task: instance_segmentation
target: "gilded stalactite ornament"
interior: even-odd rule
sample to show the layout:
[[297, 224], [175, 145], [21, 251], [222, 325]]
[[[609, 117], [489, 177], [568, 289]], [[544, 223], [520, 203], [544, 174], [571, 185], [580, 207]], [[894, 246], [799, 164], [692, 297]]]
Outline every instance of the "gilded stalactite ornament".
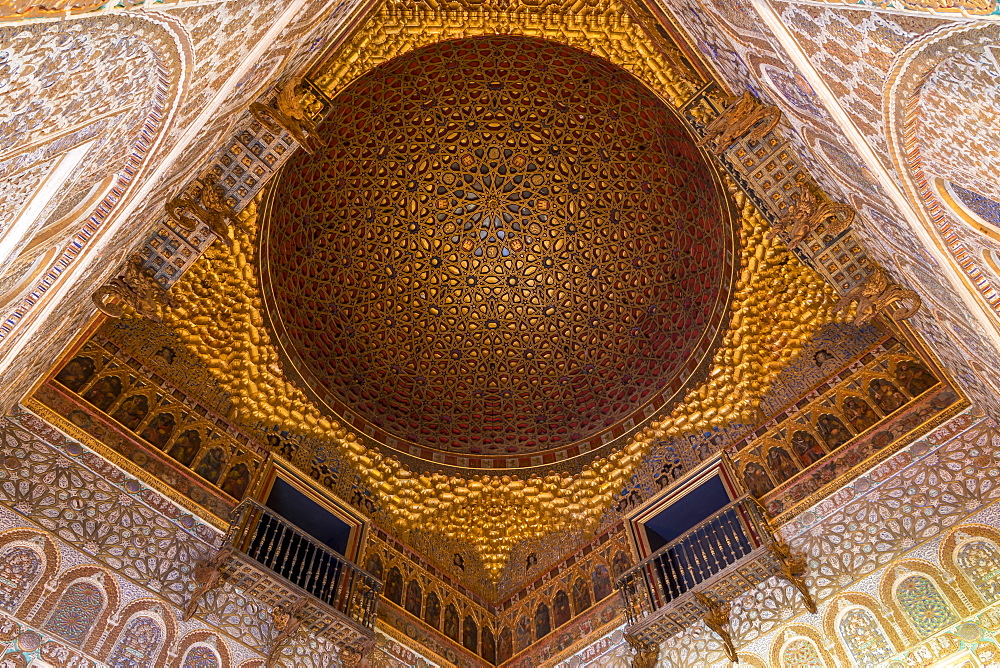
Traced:
[[649, 44], [640, 26], [631, 21], [629, 10], [615, 0], [588, 0], [573, 2], [569, 0], [511, 1], [452, 0], [446, 4], [395, 0], [382, 4], [366, 23], [359, 28], [333, 61], [314, 79], [328, 97], [333, 97], [347, 84], [387, 60], [429, 44], [461, 37], [502, 34], [533, 36], [582, 49], [626, 69], [675, 106], [681, 106], [705, 82], [694, 79], [688, 67], [678, 67]]
[[302, 93], [301, 80], [289, 82], [279, 92], [276, 99], [276, 108], [255, 102], [250, 107], [251, 114], [264, 126], [277, 133], [283, 131], [288, 132], [297, 143], [308, 153], [313, 153], [316, 148], [315, 126], [300, 101]]
[[[232, 394], [236, 413], [250, 420], [335, 441], [367, 485], [374, 490], [397, 531], [419, 530], [436, 532], [448, 539], [463, 537], [477, 549], [488, 573], [498, 576], [515, 544], [555, 532], [592, 528], [656, 440], [737, 420], [756, 418], [759, 401], [786, 364], [796, 356], [816, 329], [834, 319], [832, 308], [836, 298], [832, 288], [788, 252], [783, 243], [766, 239], [768, 224], [744, 193], [730, 188], [740, 215], [740, 272], [732, 299], [730, 325], [715, 356], [706, 381], [685, 395], [681, 404], [666, 416], [658, 417], [625, 448], [595, 460], [576, 475], [510, 474], [463, 476], [415, 471], [361, 443], [354, 432], [322, 412], [282, 374], [280, 360], [264, 324], [259, 287], [252, 271], [258, 231], [256, 204], [240, 213], [231, 252], [212, 247], [177, 284], [178, 307], [167, 312], [168, 323]], [[223, 329], [215, 323], [232, 323]]]
[[893, 320], [902, 321], [916, 314], [922, 303], [919, 295], [914, 291], [903, 287], [891, 280], [885, 270], [879, 267], [862, 283], [844, 295], [839, 301], [836, 308], [838, 312], [846, 312], [855, 301], [857, 306], [853, 320], [855, 324], [864, 324], [880, 313], [887, 313]]
[[698, 144], [710, 148], [715, 155], [723, 155], [738, 139], [750, 142], [759, 141], [777, 126], [781, 118], [781, 112], [777, 107], [765, 105], [757, 101], [749, 91], [745, 91], [740, 97], [734, 98], [729, 106], [705, 127], [704, 135]]
[[802, 182], [798, 198], [790, 205], [786, 214], [777, 220], [771, 232], [772, 236], [781, 233], [789, 247], [796, 246], [804, 241], [825, 223], [829, 223], [823, 232], [827, 235], [835, 237], [850, 227], [855, 218], [855, 211], [848, 205], [830, 201], [813, 186]]
[[126, 263], [123, 274], [103, 285], [93, 294], [93, 301], [101, 312], [113, 318], [120, 318], [123, 314], [122, 304], [129, 306], [138, 314], [156, 322], [162, 321], [163, 310], [175, 303], [172, 295], [155, 280], [153, 270], [143, 266], [139, 257], [132, 256]]
[[[264, 218], [260, 268], [269, 325], [302, 385], [334, 415], [348, 405], [360, 430], [362, 419], [384, 434], [370, 439], [404, 454], [416, 448], [505, 459], [603, 441], [645, 406], [660, 410], [712, 355], [728, 305], [735, 269], [725, 258], [736, 247], [730, 211], [710, 170], [677, 116], [633, 76], [586, 53], [534, 38], [497, 36], [455, 40], [422, 48], [378, 67], [339, 93], [318, 132], [330, 144], [314, 155], [297, 154], [275, 180]], [[478, 74], [502, 54], [504, 69], [485, 79]], [[536, 77], [546, 85], [523, 86]]]
[[198, 223], [204, 224], [220, 239], [228, 246], [232, 245], [229, 232], [230, 226], [234, 220], [235, 212], [227, 205], [224, 189], [216, 184], [206, 184], [197, 195], [197, 201], [192, 198], [177, 197], [168, 202], [166, 206], [167, 214], [174, 223], [188, 230], [194, 229]]

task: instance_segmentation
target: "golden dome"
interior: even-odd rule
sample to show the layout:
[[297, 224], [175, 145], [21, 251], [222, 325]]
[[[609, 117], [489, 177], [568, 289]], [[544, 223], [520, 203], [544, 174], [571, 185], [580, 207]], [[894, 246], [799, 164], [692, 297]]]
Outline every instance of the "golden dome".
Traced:
[[537, 39], [507, 36], [461, 39], [418, 49], [376, 68], [338, 94], [319, 131], [326, 145], [314, 155], [295, 155], [271, 192], [261, 264], [267, 312], [289, 367], [308, 391], [348, 424], [385, 446], [436, 462], [446, 453], [532, 465], [531, 457], [550, 450], [574, 457], [628, 434], [678, 396], [709, 358], [726, 312], [732, 284], [733, 231], [711, 170], [673, 112], [629, 73], [583, 51]]

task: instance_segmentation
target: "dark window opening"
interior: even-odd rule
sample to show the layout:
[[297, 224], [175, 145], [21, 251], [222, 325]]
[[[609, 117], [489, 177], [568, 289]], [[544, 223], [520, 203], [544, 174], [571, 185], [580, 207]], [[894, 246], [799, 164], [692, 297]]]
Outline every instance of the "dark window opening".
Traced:
[[702, 483], [671, 504], [645, 523], [644, 527], [650, 548], [654, 552], [707, 519], [730, 503], [730, 496], [720, 477], [716, 475]]
[[323, 549], [320, 544], [343, 556], [349, 543], [351, 526], [282, 479], [276, 479], [265, 505], [285, 521], [262, 513], [246, 549], [247, 555], [299, 587], [338, 609], [345, 605], [344, 594], [339, 587], [345, 562]]
[[721, 478], [715, 475], [695, 487], [644, 523], [643, 529], [655, 557], [648, 562], [648, 575], [659, 580], [660, 588], [667, 601], [676, 598], [751, 552], [754, 543], [746, 514], [742, 506], [731, 506], [731, 498]]
[[311, 536], [343, 556], [349, 543], [351, 526], [282, 479], [277, 478], [269, 494], [265, 505]]

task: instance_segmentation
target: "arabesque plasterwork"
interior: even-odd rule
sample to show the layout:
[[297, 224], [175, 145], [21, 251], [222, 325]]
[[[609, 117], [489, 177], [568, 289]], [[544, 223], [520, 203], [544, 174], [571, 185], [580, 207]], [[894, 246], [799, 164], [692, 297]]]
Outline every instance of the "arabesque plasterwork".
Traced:
[[[43, 262], [24, 275], [30, 256], [15, 264], [25, 280], [14, 284], [19, 294], [5, 295], [5, 321], [0, 330], [5, 358], [30, 377], [43, 363], [40, 358], [67, 343], [60, 333], [80, 327], [91, 314], [79, 297], [97, 282], [112, 278], [104, 261], [121, 262], [159, 216], [164, 201], [176, 196], [197, 164], [224, 141], [239, 116], [271, 77], [282, 75], [282, 66], [300, 71], [315, 54], [309, 49], [298, 49], [321, 24], [326, 28], [313, 46], [339, 39], [339, 31], [361, 4], [323, 1], [297, 2], [286, 7], [267, 3], [181, 3], [111, 16], [94, 16], [57, 22], [42, 17], [23, 28], [3, 28], [13, 36], [34, 41], [33, 48], [46, 46], [45, 33], [65, 29], [83, 52], [104, 48], [101, 39], [109, 38], [120, 48], [146, 49], [155, 60], [149, 67], [139, 67], [135, 59], [105, 58], [103, 68], [124, 66], [126, 78], [115, 92], [129, 96], [143, 79], [160, 79], [154, 110], [145, 123], [134, 123], [139, 139], [129, 146], [130, 133], [114, 131], [112, 141], [100, 134], [127, 119], [128, 109], [118, 116], [105, 110], [80, 124], [78, 105], [48, 116], [50, 122], [65, 126], [68, 132], [50, 133], [35, 145], [33, 133], [26, 156], [64, 151], [78, 141], [98, 140], [35, 223], [52, 222], [52, 228], [25, 237], [22, 247]], [[111, 79], [96, 73], [94, 64], [84, 60], [73, 79], [84, 98]], [[20, 67], [10, 85], [39, 85], [35, 70]], [[20, 383], [5, 386], [1, 400], [8, 406], [28, 388]], [[55, 311], [41, 308], [55, 292], [66, 298]], [[90, 181], [96, 167], [115, 177], [114, 183]], [[105, 234], [104, 229], [122, 230], [128, 214], [128, 233]], [[95, 248], [101, 262], [93, 264], [89, 248]], [[132, 99], [131, 113], [146, 109]], [[144, 47], [142, 40], [151, 37], [154, 43]], [[100, 191], [86, 192], [92, 184]], [[108, 6], [105, 13], [120, 9]], [[90, 29], [98, 28], [92, 40]]]
[[[193, 588], [191, 565], [213, 553], [222, 537], [220, 533], [74, 441], [69, 440], [29, 412], [5, 421], [2, 431], [3, 467], [5, 505], [21, 513], [3, 512], [2, 527], [30, 526], [60, 542], [67, 564], [95, 563], [107, 582], [117, 581], [116, 588], [129, 598], [151, 596], [162, 600], [168, 609], [184, 607]], [[231, 653], [244, 659], [265, 656], [275, 637], [268, 607], [250, 603], [244, 594], [225, 584], [200, 600], [194, 620], [181, 624], [185, 632], [208, 626]], [[282, 652], [295, 657], [296, 665], [324, 665], [336, 649], [303, 639], [285, 646]], [[18, 612], [19, 618], [33, 619], [27, 601]], [[101, 647], [96, 638], [86, 646], [92, 650]], [[35, 613], [35, 623], [40, 625], [46, 618]], [[111, 651], [111, 643], [105, 643], [101, 654]], [[36, 597], [32, 600], [54, 602], [48, 597]], [[36, 519], [24, 525], [24, 516]], [[48, 587], [58, 586], [54, 578]]]
[[[368, 484], [382, 491], [387, 510], [400, 530], [432, 527], [446, 537], [472, 536], [488, 571], [496, 575], [506, 560], [507, 547], [523, 539], [572, 527], [583, 528], [596, 519], [619, 485], [600, 481], [612, 473], [615, 481], [625, 478], [658, 435], [680, 432], [692, 423], [709, 426], [753, 408], [769, 384], [749, 374], [756, 369], [774, 377], [812, 329], [828, 320], [833, 301], [832, 290], [804, 266], [789, 258], [782, 244], [764, 239], [767, 228], [751, 203], [736, 192], [737, 201], [743, 201], [741, 240], [754, 250], [743, 250], [743, 273], [737, 284], [731, 329], [715, 359], [709, 382], [686, 397], [687, 406], [666, 421], [655, 422], [629, 447], [587, 467], [579, 476], [534, 478], [487, 476], [469, 480], [437, 474], [421, 476], [359, 443], [359, 438], [321, 414], [298, 389], [280, 377], [278, 358], [262, 326], [258, 294], [246, 282], [254, 280], [252, 267], [257, 223], [252, 205], [242, 213], [231, 252], [214, 247], [173, 287], [179, 306], [168, 313], [166, 321], [198, 355], [234, 396], [238, 409], [249, 419], [293, 430], [307, 429], [311, 434], [340, 441], [342, 454], [369, 480]], [[213, 325], [198, 327], [194, 322], [219, 322], [224, 312], [227, 319], [239, 318], [240, 324], [223, 330]], [[203, 285], [218, 286], [227, 294], [219, 301], [213, 291], [199, 297]], [[496, 517], [497, 525], [483, 527], [482, 517]], [[781, 285], [792, 300], [774, 293], [774, 285]], [[231, 351], [220, 357], [221, 345]], [[521, 506], [531, 510], [509, 512]]]
[[[930, 339], [952, 373], [964, 376], [963, 385], [984, 405], [992, 405], [994, 393], [981, 373], [969, 371], [968, 359], [978, 370], [995, 354], [995, 337], [977, 309], [967, 305], [959, 293], [971, 289], [993, 304], [996, 300], [989, 273], [960, 230], [940, 218], [941, 241], [930, 251], [911, 226], [915, 215], [889, 196], [880, 179], [899, 180], [899, 174], [892, 166], [907, 163], [907, 155], [921, 155], [901, 148], [890, 158], [882, 115], [883, 95], [889, 95], [890, 71], [903, 51], [922, 52], [961, 11], [929, 6], [919, 14], [886, 6], [879, 11], [826, 3], [819, 5], [776, 0], [764, 4], [681, 0], [664, 9], [719, 72], [732, 90], [749, 86], [781, 108], [793, 133], [787, 133], [813, 176], [829, 193], [852, 206], [859, 215], [853, 233], [867, 247], [868, 253], [935, 306], [914, 317], [916, 328]], [[775, 25], [762, 19], [772, 8], [795, 42], [778, 37]], [[865, 143], [875, 152], [875, 164], [860, 155], [864, 146], [844, 133], [860, 132]], [[892, 103], [887, 119], [909, 115], [907, 102]], [[834, 120], [833, 112], [843, 110], [855, 127], [846, 129]], [[949, 260], [936, 251], [947, 247], [955, 259], [955, 269], [942, 265]], [[952, 30], [974, 29], [974, 23], [956, 23]], [[954, 43], [961, 54], [967, 48]], [[884, 178], [875, 174], [887, 169]]]
[[[854, 531], [863, 536], [867, 530], [867, 522], [876, 521], [878, 526], [884, 526], [884, 522], [868, 511], [881, 506], [901, 527], [908, 524], [907, 512], [925, 519], [910, 523], [916, 533], [909, 538], [901, 533], [886, 544], [888, 549], [871, 556], [863, 557], [860, 562], [851, 564], [851, 575], [836, 577], [831, 581], [832, 587], [819, 586], [818, 592], [823, 604], [820, 610], [820, 617], [828, 617], [837, 607], [837, 599], [861, 586], [860, 591], [869, 591], [865, 586], [853, 583], [869, 582], [874, 577], [884, 582], [886, 578], [878, 574], [890, 571], [883, 567], [897, 563], [896, 570], [903, 569], [904, 574], [914, 572], [910, 561], [898, 561], [919, 548], [921, 559], [934, 554], [938, 544], [943, 552], [939, 562], [943, 565], [949, 564], [945, 555], [951, 554], [962, 545], [967, 544], [977, 535], [997, 536], [996, 530], [977, 528], [968, 524], [968, 517], [978, 509], [988, 507], [996, 498], [995, 491], [987, 480], [981, 480], [978, 487], [970, 486], [975, 478], [969, 477], [975, 466], [988, 471], [993, 455], [988, 454], [995, 450], [996, 430], [988, 422], [975, 418], [964, 418], [965, 427], [957, 427], [960, 432], [957, 436], [952, 435], [955, 428], [947, 427], [934, 434], [926, 441], [916, 444], [896, 457], [909, 461], [902, 469], [881, 481], [874, 474], [870, 476], [875, 484], [864, 487], [865, 491], [843, 509], [848, 522], [861, 523]], [[750, 597], [751, 608], [745, 604], [735, 607], [733, 613], [740, 622], [732, 626], [741, 657], [746, 651], [767, 653], [758, 649], [759, 643], [752, 638], [785, 637], [780, 634], [757, 635], [778, 624], [789, 624], [781, 612], [780, 588], [762, 591], [757, 597]], [[960, 465], [957, 477], [949, 478], [948, 485], [953, 490], [970, 489], [965, 497], [946, 502], [939, 496], [931, 499], [931, 506], [936, 511], [930, 515], [923, 512], [924, 506], [913, 506], [908, 503], [896, 504], [895, 499], [906, 499], [908, 495], [899, 496], [891, 491], [911, 488], [914, 480], [925, 480], [927, 475], [940, 476], [939, 462], [943, 459]], [[821, 548], [810, 543], [825, 536], [851, 535], [836, 530], [837, 514], [821, 520], [812, 530], [790, 538], [791, 544], [818, 556], [811, 557], [809, 566], [811, 586], [817, 586], [815, 573], [823, 573], [837, 554], [847, 554], [844, 550], [832, 551], [828, 548]], [[694, 642], [685, 649], [663, 647], [668, 657], [682, 665], [694, 665], [706, 659], [714, 662], [713, 651], [718, 652], [721, 648], [707, 636], [699, 636], [695, 631]], [[230, 619], [224, 614], [218, 618], [219, 629], [225, 633], [245, 633], [246, 628], [254, 628], [256, 622], [237, 616]], [[91, 548], [99, 559], [119, 568], [123, 566], [115, 559], [115, 543], [107, 543], [107, 549], [98, 547]], [[150, 583], [143, 567], [139, 571], [127, 567], [122, 571], [127, 577]], [[968, 600], [979, 600], [979, 595], [964, 582], [960, 573], [958, 582]], [[984, 613], [988, 616], [977, 622], [984, 628], [995, 628], [987, 611], [975, 614], [974, 619], [980, 619]], [[33, 442], [29, 432], [19, 428], [8, 432], [12, 435], [20, 433], [24, 443]], [[994, 510], [974, 521], [991, 523], [986, 518], [995, 515]], [[134, 522], [136, 527], [143, 527], [151, 517]], [[77, 453], [78, 447], [69, 442], [64, 446]], [[74, 476], [73, 468], [63, 468], [65, 475]], [[159, 585], [158, 595], [172, 591]], [[36, 420], [33, 428], [44, 428], [44, 424]], [[925, 544], [931, 546], [931, 551], [918, 547]], [[755, 622], [751, 620], [760, 615], [764, 616]], [[62, 461], [59, 454], [53, 462]], [[933, 577], [942, 577], [929, 570]], [[78, 540], [65, 535], [66, 540]], [[78, 456], [88, 457], [85, 451]], [[956, 620], [968, 614], [963, 612]], [[263, 638], [254, 642], [267, 642]], [[21, 420], [31, 420], [28, 415]], [[130, 489], [126, 479], [123, 483]], [[952, 644], [941, 647], [956, 647]], [[936, 653], [946, 652], [941, 648]], [[92, 463], [98, 461], [91, 456]], [[935, 446], [943, 438], [943, 443]]]
[[[620, 482], [597, 484], [597, 476], [614, 474], [613, 481], [621, 480], [657, 435], [718, 423], [733, 415], [748, 412], [767, 387], [769, 381], [749, 377], [750, 370], [775, 373], [816, 326], [825, 320], [831, 292], [796, 261], [787, 264], [781, 243], [762, 239], [766, 229], [762, 218], [740, 192], [735, 193], [744, 219], [742, 273], [727, 352], [718, 353], [711, 381], [687, 397], [686, 411], [648, 427], [631, 447], [581, 475], [507, 481], [496, 477], [462, 482], [462, 478], [419, 478], [366, 447], [309, 406], [304, 397], [282, 380], [273, 352], [269, 353], [253, 300], [231, 291], [218, 305], [186, 291], [252, 279], [253, 208], [244, 211], [231, 252], [214, 247], [176, 289], [182, 304], [170, 321], [238, 400], [244, 420], [299, 429], [304, 425], [311, 434], [341, 441], [341, 449], [355, 465], [360, 465], [370, 486], [388, 493], [388, 510], [399, 528], [435, 526], [442, 535], [458, 536], [467, 528], [483, 531], [469, 519], [484, 516], [511, 517], [502, 508], [519, 506], [525, 498], [536, 514], [519, 526], [508, 526], [504, 520], [489, 534], [508, 546], [538, 532], [530, 525], [546, 524], [545, 533], [591, 523]], [[643, 40], [620, 7], [595, 5], [572, 21], [562, 23], [552, 14], [541, 20], [527, 8], [509, 10], [514, 32], [537, 35], [593, 50], [626, 67], [677, 105], [693, 92], [696, 80], [675, 53], [669, 58], [647, 52]], [[337, 66], [336, 58], [315, 81], [326, 94], [335, 95], [338, 85], [394, 55], [444, 37], [496, 32], [506, 19], [476, 6], [458, 12], [392, 3], [383, 7], [338, 51], [346, 66]], [[221, 309], [244, 320], [230, 331], [193, 328], [189, 324]], [[421, 15], [441, 12], [441, 23], [427, 21], [425, 32], [401, 31], [415, 12]], [[481, 552], [489, 572], [497, 574], [510, 547]], [[787, 294], [796, 302], [820, 307], [814, 311], [789, 304]], [[753, 291], [766, 284], [770, 295], [764, 299]], [[779, 328], [756, 320], [765, 313]], [[772, 286], [782, 285], [786, 296], [780, 299]], [[792, 307], [787, 314], [780, 312], [785, 303]], [[219, 357], [219, 344], [229, 350]], [[566, 500], [548, 504], [549, 497]], [[363, 59], [352, 56], [363, 48]]]
[[[790, 638], [814, 637], [829, 666], [835, 654], [843, 665], [854, 665], [836, 625], [843, 611], [857, 605], [872, 611], [883, 625], [892, 655], [908, 665], [928, 665], [931, 660], [941, 660], [970, 648], [989, 666], [996, 648], [991, 639], [998, 626], [993, 605], [985, 597], [994, 591], [989, 579], [974, 582], [957, 564], [955, 555], [968, 543], [1000, 540], [995, 525], [1000, 491], [989, 477], [996, 464], [998, 433], [992, 422], [965, 413], [844, 487], [844, 492], [820, 503], [783, 527], [782, 532], [791, 547], [807, 554], [808, 585], [819, 601], [818, 615], [809, 615], [791, 585], [762, 587], [733, 604], [732, 633], [740, 660], [756, 666], [793, 666], [780, 655]], [[930, 577], [953, 612], [951, 619], [930, 637], [921, 637], [893, 595], [895, 584], [913, 575]], [[727, 665], [721, 641], [705, 628], [695, 627], [661, 646], [661, 657], [678, 666]], [[616, 648], [630, 649], [622, 637], [613, 642], [598, 641], [586, 665], [615, 666]], [[872, 544], [868, 535], [878, 533], [882, 539]], [[958, 494], [955, 498], [937, 491], [947, 489]]]
[[[945, 194], [952, 185], [994, 193], [994, 184], [979, 184], [995, 162], [991, 91], [996, 89], [995, 2], [724, 0], [495, 2], [392, 0], [375, 4], [297, 0], [291, 2], [135, 2], [0, 6], [15, 84], [1, 167], [8, 178], [0, 223], [0, 359], [14, 358], [1, 375], [0, 405], [11, 405], [39, 378], [45, 382], [28, 407], [0, 424], [0, 549], [35, 550], [46, 574], [10, 607], [7, 579], [0, 580], [0, 662], [82, 666], [110, 665], [131, 618], [143, 614], [162, 640], [149, 664], [173, 667], [210, 656], [216, 665], [262, 668], [271, 657], [286, 665], [364, 664], [360, 654], [290, 633], [295, 624], [227, 584], [208, 592], [178, 621], [197, 583], [190, 566], [212, 554], [232, 498], [220, 488], [235, 463], [286, 461], [373, 522], [358, 561], [378, 555], [405, 587], [383, 609], [378, 640], [365, 660], [376, 666], [482, 665], [489, 636], [510, 668], [653, 665], [653, 647], [631, 647], [621, 628], [617, 595], [603, 585], [634, 560], [622, 520], [720, 449], [739, 443], [735, 466], [785, 466], [778, 448], [800, 458], [763, 495], [790, 550], [806, 558], [795, 570], [820, 609], [811, 615], [792, 586], [776, 579], [728, 604], [726, 624], [696, 625], [657, 648], [661, 666], [727, 665], [727, 650], [756, 668], [849, 665], [990, 665], [1000, 660], [1000, 586], [990, 574], [1000, 567], [996, 355], [1000, 232], [967, 217]], [[462, 458], [446, 464], [391, 453], [314, 405], [284, 370], [260, 303], [258, 200], [254, 189], [272, 173], [261, 164], [307, 140], [314, 115], [356, 80], [393, 57], [448, 39], [499, 34], [537, 37], [582, 49], [630, 72], [683, 115], [699, 135], [733, 93], [760, 112], [761, 136], [722, 151], [719, 171], [740, 226], [735, 297], [710, 372], [675, 409], [637, 421], [635, 437], [585, 457], [489, 472]], [[185, 465], [141, 435], [156, 415], [168, 413], [225, 450], [229, 468], [213, 469], [205, 447]], [[72, 352], [113, 359], [78, 394], [58, 385], [52, 359], [81, 332]], [[103, 592], [108, 612], [80, 637], [56, 613], [70, 589]], [[80, 68], [56, 96], [24, 74], [38, 60], [65, 77], [52, 46], [71, 35]], [[425, 620], [432, 593], [485, 633], [470, 643], [449, 621]], [[117, 376], [126, 390], [103, 410], [83, 397], [95, 382]], [[899, 362], [920, 364], [938, 383], [904, 390]], [[93, 332], [91, 295], [104, 284], [99, 304], [124, 319]], [[32, 222], [17, 217], [40, 192], [50, 197]], [[811, 450], [807, 437], [841, 439], [835, 419], [853, 438]], [[139, 394], [156, 409], [130, 427]], [[262, 146], [255, 163], [242, 163], [238, 151]], [[182, 221], [169, 222], [164, 206], [173, 199]], [[38, 115], [49, 98], [71, 105]], [[190, 490], [218, 495], [193, 501]]]

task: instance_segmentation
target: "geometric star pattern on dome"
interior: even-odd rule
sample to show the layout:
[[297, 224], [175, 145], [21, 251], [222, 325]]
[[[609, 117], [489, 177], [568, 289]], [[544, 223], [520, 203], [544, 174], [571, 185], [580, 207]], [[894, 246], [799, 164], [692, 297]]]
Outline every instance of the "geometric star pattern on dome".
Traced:
[[329, 404], [340, 404], [391, 436], [440, 450], [492, 454], [535, 452], [596, 437], [618, 426], [649, 402], [660, 409], [709, 351], [707, 326], [729, 301], [725, 265], [728, 228], [710, 171], [674, 113], [626, 71], [573, 48], [518, 36], [445, 41], [400, 57], [370, 72], [338, 95], [320, 131], [328, 145], [318, 155], [293, 157], [272, 198], [266, 269], [281, 339], [310, 388]]

